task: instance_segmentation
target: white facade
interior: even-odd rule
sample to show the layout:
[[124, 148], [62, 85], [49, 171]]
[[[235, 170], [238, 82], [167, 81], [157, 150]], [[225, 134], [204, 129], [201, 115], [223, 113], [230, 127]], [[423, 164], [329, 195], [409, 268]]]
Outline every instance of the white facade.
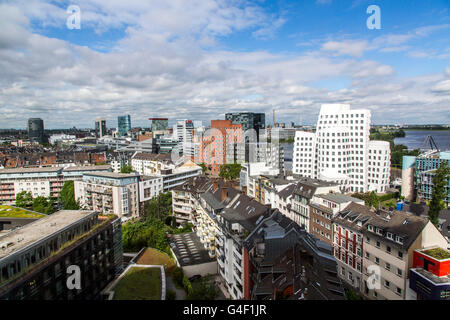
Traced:
[[140, 202], [144, 202], [149, 200], [157, 196], [163, 192], [163, 182], [162, 177], [158, 177], [156, 176], [154, 177], [145, 177], [144, 176], [143, 181], [139, 181], [139, 200]]
[[102, 173], [96, 174], [85, 174], [82, 181], [74, 181], [74, 188], [75, 198], [80, 204], [81, 208], [99, 211], [105, 214], [115, 214], [121, 218], [122, 222], [139, 216], [140, 211], [139, 194], [139, 176], [131, 174]]
[[[293, 172], [305, 176], [340, 183], [344, 192], [361, 192], [374, 191], [380, 193], [385, 192], [389, 186], [390, 168], [390, 145], [386, 142], [369, 140], [371, 114], [369, 110], [363, 109], [357, 109], [351, 110], [348, 104], [323, 104], [320, 111], [315, 133], [296, 131], [293, 159]], [[382, 151], [383, 161], [369, 161], [370, 150]]]
[[202, 168], [194, 163], [190, 161], [177, 165], [170, 162], [154, 159], [151, 156], [147, 157], [133, 156], [131, 163], [132, 169], [142, 175], [154, 176], [158, 176], [162, 178], [164, 191], [169, 190], [178, 185], [182, 184], [190, 178], [196, 176], [202, 175]]

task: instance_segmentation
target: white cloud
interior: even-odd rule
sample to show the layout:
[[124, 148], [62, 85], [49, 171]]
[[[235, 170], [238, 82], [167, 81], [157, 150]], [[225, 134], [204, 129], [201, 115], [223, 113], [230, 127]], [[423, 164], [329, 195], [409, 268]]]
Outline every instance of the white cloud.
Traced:
[[361, 57], [368, 46], [368, 42], [365, 40], [360, 41], [350, 40], [345, 40], [340, 42], [336, 41], [328, 41], [322, 45], [322, 50], [330, 52], [336, 55], [347, 55], [355, 57]]
[[[126, 27], [126, 37], [117, 42], [112, 51], [107, 53], [97, 52], [90, 48], [33, 33], [29, 29], [29, 20], [50, 18], [48, 23], [65, 25], [65, 20], [56, 9], [46, 11], [39, 1], [33, 1], [31, 6], [24, 11], [2, 5], [0, 14], [0, 49], [0, 97], [0, 127], [25, 127], [27, 117], [41, 116], [48, 127], [92, 126], [96, 116], [107, 116], [109, 126], [115, 126], [117, 114], [131, 114], [133, 125], [147, 125], [149, 116], [165, 116], [173, 119], [188, 118], [208, 121], [212, 118], [223, 118], [224, 110], [269, 112], [276, 108], [281, 121], [298, 120], [301, 114], [303, 123], [314, 122], [321, 103], [344, 101], [356, 107], [367, 107], [377, 111], [371, 116], [378, 121], [390, 122], [396, 115], [404, 113], [414, 117], [425, 105], [430, 112], [429, 120], [438, 122], [449, 121], [449, 106], [445, 94], [444, 74], [421, 78], [394, 79], [395, 69], [391, 66], [361, 58], [365, 50], [370, 50], [370, 43], [363, 41], [328, 42], [321, 50], [298, 54], [273, 53], [262, 51], [237, 52], [220, 48], [215, 43], [219, 37], [240, 30], [264, 30], [268, 22], [279, 18], [267, 16], [262, 9], [240, 2], [236, 5], [200, 0], [195, 11], [183, 1], [158, 2], [151, 5], [144, 1], [130, 0], [126, 2], [112, 0], [107, 2], [96, 1], [78, 1], [82, 11], [82, 31], [88, 24], [102, 32], [110, 28]], [[328, 90], [315, 88], [313, 82], [331, 79], [347, 79], [352, 84], [343, 90]], [[406, 39], [390, 39], [391, 45], [405, 45]], [[11, 37], [2, 30], [19, 33]]]

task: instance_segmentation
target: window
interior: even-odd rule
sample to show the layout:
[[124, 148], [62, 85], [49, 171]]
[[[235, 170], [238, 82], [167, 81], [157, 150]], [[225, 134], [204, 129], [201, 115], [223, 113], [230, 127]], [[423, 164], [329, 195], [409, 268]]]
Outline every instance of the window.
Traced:
[[365, 252], [365, 256], [368, 260], [370, 257], [370, 256], [369, 252]]
[[379, 264], [380, 261], [378, 257], [375, 257], [375, 263], [378, 264]]
[[387, 245], [386, 250], [388, 253], [391, 253], [391, 248], [392, 247], [388, 246]]
[[391, 264], [387, 263], [385, 265], [386, 270], [390, 270], [390, 265]]
[[380, 248], [380, 241], [376, 241], [376, 247]]
[[341, 267], [341, 274], [344, 275], [345, 275], [345, 268], [343, 267]]
[[398, 287], [396, 289], [396, 293], [400, 295], [402, 294], [402, 289]]
[[390, 282], [387, 280], [385, 280], [384, 285], [385, 287], [389, 288], [390, 286]]
[[397, 271], [397, 275], [401, 277], [402, 277], [402, 270], [398, 268]]
[[398, 257], [401, 259], [403, 259], [403, 252], [399, 251], [398, 252]]

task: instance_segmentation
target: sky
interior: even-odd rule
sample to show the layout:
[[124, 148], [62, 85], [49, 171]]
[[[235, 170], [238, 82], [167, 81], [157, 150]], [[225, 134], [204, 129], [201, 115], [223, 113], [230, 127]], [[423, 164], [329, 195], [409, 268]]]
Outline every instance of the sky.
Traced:
[[[188, 0], [153, 1], [133, 0], [102, 0], [56, 1], [24, 0], [0, 1], [0, 128], [25, 128], [29, 117], [42, 117], [46, 128], [92, 128], [96, 117], [106, 117], [108, 127], [117, 127], [117, 116], [130, 114], [133, 126], [150, 127], [149, 117], [168, 117], [171, 122], [182, 119], [201, 120], [208, 126], [210, 119], [224, 119], [225, 112], [266, 112], [266, 124], [272, 123], [272, 109], [276, 114], [276, 121], [315, 124], [322, 103], [348, 103], [353, 108], [371, 109], [372, 124], [450, 124], [450, 0], [398, 0], [394, 1], [338, 0], [269, 1], [259, 0]], [[380, 28], [368, 28], [367, 20], [372, 21], [373, 11], [366, 12], [371, 4], [379, 7]], [[73, 11], [68, 11], [70, 4], [79, 8], [79, 28], [68, 28], [77, 22]]]

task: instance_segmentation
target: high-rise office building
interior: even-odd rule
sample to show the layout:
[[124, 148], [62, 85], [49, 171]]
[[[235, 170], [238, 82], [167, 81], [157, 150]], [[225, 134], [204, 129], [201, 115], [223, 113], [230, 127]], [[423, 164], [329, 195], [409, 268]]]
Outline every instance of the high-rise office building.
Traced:
[[152, 122], [151, 128], [152, 132], [157, 131], [164, 130], [168, 130], [168, 118], [149, 118]]
[[127, 115], [123, 116], [118, 116], [118, 132], [119, 136], [123, 136], [127, 134], [126, 133], [131, 131], [131, 120], [130, 115]]
[[44, 123], [42, 119], [38, 118], [32, 118], [28, 119], [28, 127], [27, 125], [28, 136], [31, 142], [36, 142], [40, 143], [44, 142]]
[[177, 123], [173, 125], [173, 139], [179, 141], [179, 150], [182, 151], [183, 155], [193, 157], [195, 149], [193, 143], [194, 125], [192, 120], [180, 120], [182, 121], [177, 121]]
[[321, 108], [315, 132], [297, 131], [295, 136], [293, 160], [293, 173], [308, 177], [337, 182], [341, 185], [344, 192], [362, 192], [373, 191], [382, 193], [386, 191], [389, 186], [390, 170], [390, 146], [388, 141], [369, 141], [370, 119], [371, 115], [369, 110], [363, 109], [351, 110], [348, 104], [324, 104]]
[[240, 112], [234, 113], [225, 113], [225, 120], [230, 120], [232, 124], [241, 124], [244, 132], [249, 129], [253, 129], [257, 132], [257, 137], [259, 140], [259, 133], [260, 129], [265, 129], [265, 113]]
[[195, 153], [195, 162], [205, 163], [213, 175], [218, 175], [220, 170], [220, 166], [227, 163], [243, 163], [245, 158], [244, 150], [242, 125], [238, 124], [232, 124], [230, 120], [211, 120], [211, 129], [207, 131], [199, 137], [195, 137], [199, 140], [195, 141], [199, 146]]
[[102, 118], [97, 118], [95, 122], [95, 129], [96, 137], [99, 138], [100, 138], [107, 134], [106, 119]]

